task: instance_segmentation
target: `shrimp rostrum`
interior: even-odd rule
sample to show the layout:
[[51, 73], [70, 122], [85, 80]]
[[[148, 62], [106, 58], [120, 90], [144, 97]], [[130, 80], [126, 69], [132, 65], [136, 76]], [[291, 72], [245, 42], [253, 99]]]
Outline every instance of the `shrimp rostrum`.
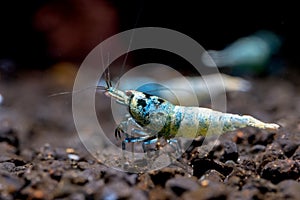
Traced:
[[278, 129], [279, 125], [272, 123], [265, 123], [249, 115], [243, 115], [224, 113], [210, 109], [201, 107], [188, 107], [175, 105], [164, 99], [157, 96], [153, 96], [145, 93], [134, 90], [121, 91], [111, 86], [111, 84], [107, 82], [108, 87], [105, 90], [105, 94], [115, 99], [120, 103], [128, 107], [130, 116], [118, 126], [115, 132], [116, 137], [121, 137], [119, 133], [126, 133], [128, 125], [128, 123], [134, 123], [138, 129], [133, 129], [134, 137], [127, 136], [123, 141], [122, 148], [125, 149], [125, 143], [129, 143], [142, 142], [143, 144], [148, 144], [155, 143], [159, 138], [163, 138], [167, 141], [171, 140], [176, 137], [194, 138], [200, 136], [205, 136], [212, 133], [215, 134], [220, 134], [242, 128], [247, 127], [252, 127], [274, 131]]

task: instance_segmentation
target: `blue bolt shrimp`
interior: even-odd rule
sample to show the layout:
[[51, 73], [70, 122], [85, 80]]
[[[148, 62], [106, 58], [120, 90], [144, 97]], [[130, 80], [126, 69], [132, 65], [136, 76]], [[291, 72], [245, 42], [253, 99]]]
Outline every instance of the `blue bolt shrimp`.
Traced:
[[[128, 107], [129, 114], [124, 121], [119, 124], [115, 131], [115, 138], [121, 138], [121, 133], [125, 133], [127, 137], [123, 140], [122, 149], [125, 149], [125, 143], [130, 143], [143, 142], [143, 148], [145, 144], [151, 144], [156, 142], [159, 138], [163, 138], [168, 141], [172, 141], [176, 137], [194, 138], [200, 136], [205, 136], [209, 133], [221, 134], [230, 131], [246, 127], [253, 127], [273, 131], [279, 130], [280, 125], [273, 123], [265, 123], [249, 115], [243, 115], [224, 113], [207, 108], [201, 107], [188, 107], [175, 105], [162, 98], [134, 90], [127, 90], [123, 91], [111, 86], [110, 82], [106, 80], [107, 87], [105, 89], [102, 85], [106, 95], [115, 99], [119, 103]], [[131, 131], [138, 137], [132, 137], [127, 134], [127, 130], [130, 123], [137, 127]]]

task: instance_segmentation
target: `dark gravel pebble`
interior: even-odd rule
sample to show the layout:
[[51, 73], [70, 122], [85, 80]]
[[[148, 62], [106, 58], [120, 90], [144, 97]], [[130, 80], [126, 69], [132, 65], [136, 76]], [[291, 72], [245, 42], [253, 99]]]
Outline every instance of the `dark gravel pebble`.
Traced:
[[226, 143], [225, 141], [223, 145], [224, 149], [224, 152], [222, 156], [221, 157], [221, 161], [224, 162], [229, 161], [227, 160], [237, 161], [238, 157], [239, 156], [237, 147], [236, 143], [235, 143], [231, 141], [226, 141]]
[[250, 153], [256, 153], [265, 151], [266, 147], [266, 146], [258, 144], [256, 146], [255, 144], [252, 148], [251, 146]]
[[184, 193], [182, 197], [185, 200], [192, 200], [196, 199], [201, 200], [208, 200], [217, 199], [222, 200], [227, 198], [228, 194], [228, 192], [226, 188], [222, 183], [212, 182], [207, 181], [207, 183], [203, 186], [199, 188], [196, 190]]
[[225, 178], [226, 177], [219, 172], [215, 170], [209, 170], [206, 172], [205, 173], [202, 177], [201, 176], [199, 180], [207, 180], [215, 182], [223, 182], [223, 181]]
[[300, 147], [299, 145], [292, 157], [292, 159], [296, 160], [300, 160]]
[[256, 158], [258, 166], [257, 167], [258, 172], [259, 174], [264, 167], [264, 166], [270, 162], [280, 159], [286, 159], [286, 157], [279, 144], [277, 143], [273, 143], [269, 145], [266, 148], [265, 152], [261, 153], [263, 154], [258, 154], [257, 159]]
[[243, 160], [240, 165], [242, 168], [248, 171], [255, 172], [256, 170], [256, 164], [254, 160]]
[[115, 199], [125, 199], [130, 197], [132, 193], [132, 189], [126, 182], [122, 181], [117, 181], [119, 182], [115, 182], [107, 184], [103, 188], [101, 193], [99, 196], [100, 199], [108, 200]]
[[285, 134], [281, 136], [277, 141], [280, 145], [283, 151], [287, 157], [291, 157], [295, 152], [299, 145], [299, 142], [295, 141], [291, 138]]
[[2, 171], [13, 172], [15, 167], [15, 164], [11, 162], [4, 162], [0, 163], [0, 171]]
[[300, 183], [294, 180], [285, 180], [281, 182], [278, 185], [279, 190], [282, 194], [283, 199], [299, 199], [300, 197]]
[[86, 199], [84, 194], [82, 193], [74, 193], [70, 195], [67, 199], [74, 200], [85, 200]]
[[25, 181], [17, 176], [7, 172], [0, 171], [0, 199], [13, 199], [13, 197], [17, 195], [21, 188], [24, 186], [25, 182]]
[[113, 169], [108, 168], [104, 173], [103, 179], [105, 180], [105, 183], [117, 182], [121, 180], [126, 182], [126, 183], [130, 185], [134, 185], [136, 183], [137, 175], [138, 174], [128, 174], [121, 171], [120, 171]]
[[196, 158], [191, 161], [191, 165], [193, 166], [193, 175], [199, 178], [207, 171], [213, 169], [221, 173], [222, 175], [227, 176], [232, 170], [232, 168], [227, 166], [223, 163], [211, 159], [205, 158]]
[[192, 191], [197, 189], [200, 187], [198, 183], [197, 184], [197, 180], [195, 177], [194, 179], [186, 177], [176, 177], [171, 179], [170, 179], [166, 182], [166, 186], [165, 187], [169, 190], [173, 192], [178, 196], [179, 196], [183, 195], [181, 194], [187, 191]]
[[300, 163], [297, 161], [295, 161], [290, 159], [287, 159], [283, 160], [278, 160], [271, 162], [270, 162], [264, 166], [264, 167], [261, 174], [262, 177], [269, 180], [274, 183], [278, 183], [284, 180], [288, 179], [292, 179], [296, 180], [300, 175]]
[[257, 145], [255, 144], [266, 145], [272, 143], [274, 139], [275, 133], [273, 132], [268, 132], [251, 129], [252, 130], [250, 134], [248, 134], [248, 143], [250, 144]]
[[163, 187], [165, 187], [165, 183], [171, 178], [173, 178], [176, 174], [183, 175], [185, 173], [178, 170], [175, 168], [171, 168], [167, 167], [159, 171], [151, 172], [150, 175], [152, 181], [155, 185], [159, 185]]
[[264, 194], [268, 192], [276, 192], [277, 189], [275, 185], [268, 181], [259, 177], [250, 177], [243, 186], [242, 189], [250, 190], [254, 188], [258, 190], [261, 194]]

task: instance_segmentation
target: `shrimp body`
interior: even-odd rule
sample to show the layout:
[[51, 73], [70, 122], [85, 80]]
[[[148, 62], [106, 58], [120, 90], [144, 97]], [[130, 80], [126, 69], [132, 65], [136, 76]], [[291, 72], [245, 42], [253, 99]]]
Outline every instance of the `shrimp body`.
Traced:
[[205, 136], [209, 133], [213, 133], [220, 134], [249, 126], [261, 129], [277, 130], [280, 126], [276, 124], [265, 123], [251, 116], [243, 115], [242, 116], [235, 114], [224, 113], [201, 107], [187, 107], [174, 105], [166, 100], [156, 96], [152, 96], [138, 91], [129, 90], [125, 92], [129, 97], [128, 102], [129, 112], [134, 120], [142, 127], [149, 131], [149, 135], [153, 131], [157, 133], [158, 137], [162, 137], [168, 140], [175, 137], [179, 137], [194, 138], [198, 136]]

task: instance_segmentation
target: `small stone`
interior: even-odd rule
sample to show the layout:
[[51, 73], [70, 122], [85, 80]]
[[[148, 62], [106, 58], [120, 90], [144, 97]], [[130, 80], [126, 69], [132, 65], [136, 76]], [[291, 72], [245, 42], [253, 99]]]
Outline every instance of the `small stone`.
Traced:
[[236, 162], [237, 161], [239, 154], [238, 156], [238, 151], [236, 143], [235, 143], [231, 141], [226, 141], [223, 145], [224, 149], [224, 152], [222, 156], [221, 157], [221, 161], [226, 162], [228, 160], [232, 160]]
[[209, 185], [210, 181], [208, 180], [202, 180], [201, 179], [200, 184], [202, 187], [207, 187]]
[[100, 180], [88, 182], [88, 183], [84, 185], [84, 191], [89, 195], [95, 194], [95, 193], [99, 192], [99, 188], [102, 188], [105, 184], [103, 179], [100, 179]]
[[241, 144], [243, 141], [245, 136], [244, 132], [240, 131], [237, 131], [235, 137], [234, 136], [233, 141], [237, 144]]
[[178, 177], [170, 179], [169, 179], [166, 183], [165, 187], [174, 193], [178, 196], [181, 196], [184, 192], [188, 191], [192, 191], [197, 189], [200, 187], [198, 183], [197, 184], [196, 179], [194, 179], [186, 177]]
[[83, 185], [85, 185], [88, 181], [89, 177], [84, 174], [80, 172], [76, 172], [74, 171], [72, 176], [74, 176], [71, 179], [71, 183], [82, 186]]
[[55, 155], [54, 153], [56, 159], [59, 160], [64, 160], [68, 159], [68, 155], [65, 149], [63, 148], [55, 148], [54, 151]]
[[226, 199], [228, 195], [225, 185], [221, 184], [223, 183], [210, 182], [207, 187], [201, 187], [196, 190], [184, 193], [182, 196], [182, 199], [187, 200], [195, 200], [193, 199], [202, 200], [221, 199]]
[[254, 130], [256, 131], [251, 134], [249, 134], [248, 141], [249, 144], [255, 144], [253, 145], [257, 144], [266, 145], [272, 143], [274, 139], [275, 133], [270, 132], [266, 132], [257, 130]]
[[148, 199], [146, 194], [142, 190], [134, 189], [133, 190], [131, 193], [130, 199], [135, 200], [146, 200]]
[[78, 155], [74, 154], [68, 154], [68, 158], [71, 160], [78, 161], [80, 158]]
[[91, 165], [87, 162], [83, 161], [79, 162], [78, 161], [78, 165], [77, 163], [79, 169], [84, 170], [84, 169], [88, 169], [90, 166]]
[[17, 148], [11, 145], [6, 142], [0, 142], [0, 151], [3, 156], [4, 152], [6, 154], [15, 155], [17, 152], [18, 151]]
[[205, 173], [199, 180], [206, 180], [216, 182], [223, 182], [223, 181], [225, 178], [226, 177], [217, 171], [215, 170], [210, 170], [206, 172]]
[[265, 179], [263, 179], [259, 177], [249, 177], [246, 181], [245, 185], [243, 185], [242, 189], [248, 190], [248, 189], [250, 190], [254, 188], [258, 189], [260, 192], [260, 193], [264, 194], [268, 192], [276, 192], [277, 189], [276, 186], [269, 181]]
[[35, 152], [29, 149], [23, 149], [20, 153], [21, 156], [24, 160], [29, 162], [33, 160], [35, 155]]
[[255, 144], [252, 148], [251, 146], [250, 152], [253, 153], [257, 153], [265, 151], [266, 147], [266, 146], [258, 144], [256, 146]]
[[70, 154], [75, 153], [75, 150], [72, 148], [68, 148], [64, 151], [66, 151], [66, 153]]
[[[10, 174], [7, 172], [1, 172], [0, 177], [0, 193], [4, 194], [13, 194], [20, 190], [23, 187], [25, 183], [25, 181], [14, 175]], [[1, 198], [1, 194], [0, 196]]]
[[265, 152], [258, 154], [258, 157], [256, 162], [259, 163], [258, 169], [257, 169], [259, 174], [264, 167], [264, 166], [270, 162], [277, 161], [275, 160], [282, 159], [282, 160], [287, 158], [286, 157], [281, 149], [279, 144], [277, 143], [273, 143], [269, 145], [266, 148]]
[[283, 193], [284, 200], [285, 199], [299, 199], [300, 195], [300, 183], [294, 180], [285, 180], [281, 182], [278, 185], [279, 190]]
[[180, 172], [175, 169], [167, 167], [168, 168], [163, 168], [162, 170], [149, 173], [150, 176], [152, 180], [155, 185], [159, 185], [163, 187], [164, 187], [166, 182], [171, 178], [173, 178], [176, 174], [180, 174]]
[[300, 162], [300, 145], [296, 150], [292, 157], [293, 160], [299, 160]]
[[149, 174], [147, 173], [139, 175], [138, 180], [137, 187], [141, 189], [142, 190], [146, 190], [144, 191], [151, 189], [155, 187], [153, 182]]
[[73, 193], [75, 194], [71, 194], [68, 198], [68, 199], [73, 200], [85, 200], [86, 199], [84, 194], [80, 193]]
[[102, 193], [99, 199], [125, 199], [131, 196], [132, 191], [130, 187], [125, 182], [121, 181], [117, 182], [115, 182], [108, 184], [105, 185], [102, 190]]
[[248, 200], [259, 199], [263, 199], [263, 198], [258, 189], [254, 188], [250, 189], [245, 189], [241, 191], [237, 191], [231, 192], [229, 193], [228, 200]]
[[0, 171], [3, 171], [1, 170], [9, 172], [13, 172], [15, 167], [16, 167], [14, 163], [10, 162], [4, 162], [0, 163]]
[[106, 170], [103, 178], [105, 181], [105, 182], [109, 183], [113, 182], [117, 182], [121, 180], [127, 181], [126, 182], [130, 185], [132, 185], [136, 182], [137, 176], [138, 175], [134, 174], [131, 175], [121, 171], [118, 171], [114, 169], [109, 169], [107, 170]]
[[37, 190], [39, 189], [35, 190], [34, 190], [32, 194], [33, 198], [36, 199], [44, 199], [45, 197], [45, 195], [43, 191], [41, 190]]
[[45, 144], [44, 146], [40, 148], [39, 152], [37, 157], [39, 158], [37, 159], [44, 160], [53, 160], [55, 156], [55, 150], [49, 145], [51, 144]]
[[125, 176], [125, 179], [128, 184], [133, 185], [137, 182], [137, 176], [138, 178], [137, 174], [133, 174]]
[[231, 167], [227, 167], [224, 163], [215, 161], [211, 159], [203, 158], [205, 159], [197, 158], [196, 158], [191, 161], [191, 165], [193, 166], [193, 176], [195, 176], [199, 178], [207, 171], [213, 169], [219, 172], [223, 175], [226, 176], [231, 173], [232, 169]]
[[277, 141], [280, 145], [283, 151], [287, 157], [291, 157], [295, 152], [299, 145], [299, 144], [295, 142], [295, 141], [288, 137], [283, 137], [277, 140]]
[[256, 170], [256, 163], [252, 160], [243, 160], [241, 164], [241, 167], [246, 170], [251, 170], [249, 171], [255, 172]]
[[5, 193], [6, 192], [2, 192], [1, 194], [0, 192], [0, 199], [3, 200], [14, 200], [14, 199], [13, 195]]
[[264, 178], [269, 180], [273, 182], [274, 183], [278, 183], [284, 180], [288, 179], [292, 179], [296, 180], [300, 175], [300, 166], [299, 162], [289, 159], [285, 159], [287, 160], [278, 160], [271, 162], [270, 162], [267, 164], [265, 166], [262, 170], [261, 176]]
[[230, 175], [232, 176], [226, 177], [225, 182], [232, 187], [236, 187], [234, 188], [239, 189], [243, 183], [243, 178], [240, 177], [235, 175]]
[[172, 199], [176, 199], [176, 196], [170, 191], [166, 190], [163, 188], [159, 186], [157, 187], [153, 188], [155, 189], [150, 190], [149, 194], [149, 198], [147, 199], [154, 200], [163, 200]]

